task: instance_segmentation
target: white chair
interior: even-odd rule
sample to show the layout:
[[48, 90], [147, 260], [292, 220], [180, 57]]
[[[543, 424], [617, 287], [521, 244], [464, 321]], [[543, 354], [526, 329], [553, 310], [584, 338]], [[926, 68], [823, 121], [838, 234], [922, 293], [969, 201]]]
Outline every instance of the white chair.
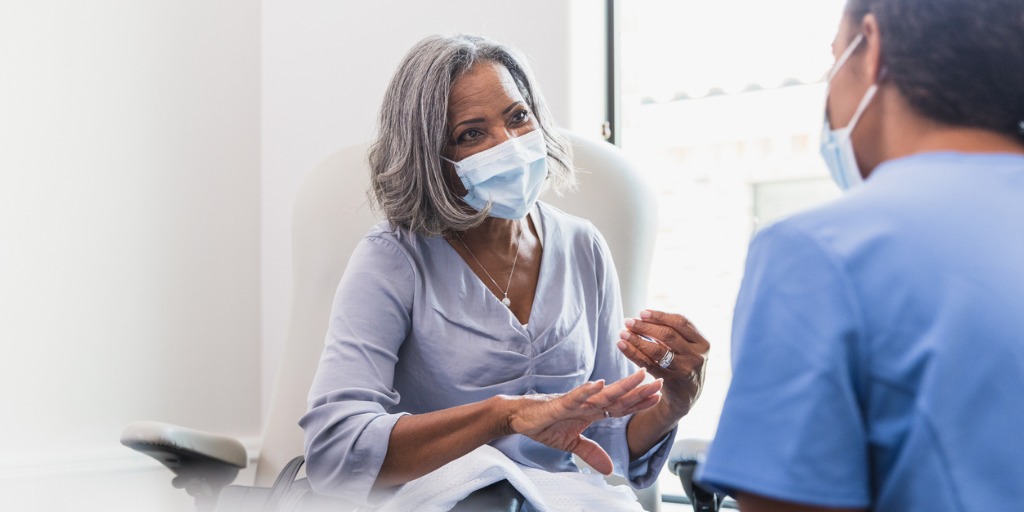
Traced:
[[[293, 221], [293, 296], [288, 337], [263, 430], [254, 484], [268, 487], [287, 462], [303, 452], [303, 433], [297, 422], [307, 408], [307, 394], [322, 351], [333, 296], [354, 247], [377, 220], [369, 208], [366, 193], [368, 185], [366, 145], [358, 145], [335, 152], [310, 172], [296, 197]], [[590, 220], [605, 236], [618, 269], [625, 313], [635, 313], [645, 306], [646, 286], [655, 237], [656, 209], [653, 195], [618, 148], [602, 141], [567, 133], [574, 147], [575, 166], [581, 170], [579, 191], [559, 198], [549, 193], [544, 200], [568, 212]], [[187, 489], [200, 509], [212, 509], [221, 488], [232, 481], [247, 462], [245, 448], [236, 439], [155, 422], [138, 422], [126, 427], [121, 443], [157, 458], [178, 475], [173, 484]], [[646, 509], [657, 510], [659, 501], [656, 487], [638, 493]]]

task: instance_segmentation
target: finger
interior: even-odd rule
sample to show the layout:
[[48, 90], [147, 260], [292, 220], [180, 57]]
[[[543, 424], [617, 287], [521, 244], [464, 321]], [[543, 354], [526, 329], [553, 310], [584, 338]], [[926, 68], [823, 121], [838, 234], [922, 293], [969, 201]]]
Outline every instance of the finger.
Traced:
[[577, 387], [572, 390], [563, 397], [571, 402], [576, 407], [584, 405], [593, 397], [605, 389], [605, 383], [602, 378], [601, 380], [588, 382]]
[[660, 393], [663, 387], [663, 379], [657, 379], [653, 381], [639, 386], [625, 395], [617, 402], [605, 410], [612, 416], [617, 417], [626, 416], [637, 404], [649, 399], [651, 397]]
[[610, 457], [601, 446], [592, 440], [581, 435], [577, 444], [573, 447], [572, 452], [594, 469], [605, 475], [611, 474], [613, 470], [613, 464]]
[[635, 413], [654, 406], [661, 400], [661, 393], [656, 394], [648, 397], [620, 413], [624, 416]]
[[617, 345], [622, 352], [633, 362], [657, 375], [663, 370], [658, 363], [667, 352], [669, 348], [661, 343], [648, 341], [627, 330], [620, 331], [620, 340]]
[[604, 393], [610, 395], [617, 394], [621, 396], [627, 393], [643, 383], [646, 378], [646, 373], [644, 369], [640, 369], [635, 372], [607, 386]]
[[662, 325], [669, 327], [678, 333], [685, 340], [692, 343], [707, 343], [706, 339], [693, 323], [683, 315], [662, 312], [655, 310], [644, 310], [640, 312], [640, 320], [645, 323]]
[[610, 385], [607, 385], [601, 392], [594, 395], [588, 400], [588, 403], [598, 408], [603, 409], [609, 407], [619, 400], [628, 393], [644, 382], [646, 375], [646, 371], [642, 369]]
[[644, 384], [635, 388], [621, 398], [616, 405], [623, 408], [628, 407], [660, 391], [663, 386], [663, 379], [655, 379], [655, 380]]
[[[681, 347], [685, 344], [685, 340], [682, 335], [669, 326], [647, 322], [634, 318], [628, 318], [623, 321], [626, 327], [625, 331], [647, 339], [648, 341], [659, 342], [671, 347]], [[625, 339], [621, 331], [619, 336]]]

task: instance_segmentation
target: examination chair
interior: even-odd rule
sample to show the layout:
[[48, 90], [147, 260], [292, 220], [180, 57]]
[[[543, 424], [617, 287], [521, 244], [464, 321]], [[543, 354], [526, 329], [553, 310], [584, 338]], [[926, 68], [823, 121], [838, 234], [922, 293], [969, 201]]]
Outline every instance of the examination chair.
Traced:
[[[290, 459], [303, 453], [303, 433], [297, 422], [307, 409], [307, 395], [322, 351], [332, 299], [353, 248], [377, 220], [367, 202], [368, 175], [366, 159], [367, 144], [340, 149], [314, 168], [305, 179], [296, 197], [293, 218], [293, 292], [288, 337], [264, 425], [253, 485], [268, 487]], [[590, 220], [605, 236], [619, 272], [625, 314], [635, 314], [644, 306], [649, 267], [654, 244], [656, 213], [654, 195], [614, 145], [566, 133], [573, 145], [576, 168], [581, 169], [579, 191], [559, 197], [550, 192], [542, 199], [568, 212]], [[212, 510], [223, 487], [232, 482], [249, 461], [245, 448], [237, 439], [163, 423], [146, 421], [129, 424], [122, 434], [121, 443], [158, 460], [176, 474], [173, 486], [185, 489], [194, 497], [198, 510]], [[649, 511], [659, 510], [657, 485], [637, 493], [642, 505]]]

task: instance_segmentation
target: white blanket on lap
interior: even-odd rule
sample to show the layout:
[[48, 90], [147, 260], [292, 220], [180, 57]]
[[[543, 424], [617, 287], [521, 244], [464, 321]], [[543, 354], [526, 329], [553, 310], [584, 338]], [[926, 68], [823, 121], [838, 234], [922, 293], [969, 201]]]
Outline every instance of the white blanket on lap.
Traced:
[[420, 478], [405, 484], [391, 499], [374, 508], [360, 508], [359, 512], [403, 512], [412, 510], [428, 512], [446, 512], [474, 491], [506, 478], [529, 501], [526, 510], [546, 512], [610, 511], [644, 512], [632, 491], [625, 485], [614, 486], [607, 483], [601, 474], [594, 473], [550, 472], [543, 470], [519, 466], [498, 450], [488, 445], [484, 445], [470, 453]]

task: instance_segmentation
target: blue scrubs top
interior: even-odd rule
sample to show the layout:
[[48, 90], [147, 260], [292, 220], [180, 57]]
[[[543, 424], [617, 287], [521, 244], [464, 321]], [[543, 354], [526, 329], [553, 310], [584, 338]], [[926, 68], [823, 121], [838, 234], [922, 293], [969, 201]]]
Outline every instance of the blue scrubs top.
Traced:
[[[623, 319], [619, 284], [608, 247], [594, 225], [541, 202], [531, 216], [541, 236], [543, 251], [537, 287], [528, 324], [524, 326], [492, 293], [444, 238], [403, 234], [381, 222], [366, 235], [351, 257], [334, 299], [326, 344], [309, 396], [309, 410], [299, 422], [304, 430], [308, 479], [317, 492], [343, 497], [357, 503], [378, 503], [394, 492], [370, 493], [387, 451], [391, 430], [401, 415], [424, 413], [484, 400], [499, 394], [564, 393], [588, 381], [604, 379], [611, 384], [637, 370], [615, 346]], [[616, 473], [627, 478], [634, 487], [646, 487], [655, 482], [671, 447], [674, 430], [643, 456], [631, 461], [625, 432], [630, 416], [597, 421], [583, 433], [608, 451]], [[550, 448], [519, 434], [497, 439], [491, 444], [520, 465], [554, 471], [578, 471], [569, 453]]]
[[1024, 157], [1006, 154], [931, 153], [887, 162], [877, 168], [865, 185], [827, 206], [781, 221], [757, 234], [751, 246], [733, 325], [733, 378], [717, 432], [698, 479], [720, 489], [745, 491], [787, 501], [833, 507], [868, 507], [880, 511], [1024, 511]]

